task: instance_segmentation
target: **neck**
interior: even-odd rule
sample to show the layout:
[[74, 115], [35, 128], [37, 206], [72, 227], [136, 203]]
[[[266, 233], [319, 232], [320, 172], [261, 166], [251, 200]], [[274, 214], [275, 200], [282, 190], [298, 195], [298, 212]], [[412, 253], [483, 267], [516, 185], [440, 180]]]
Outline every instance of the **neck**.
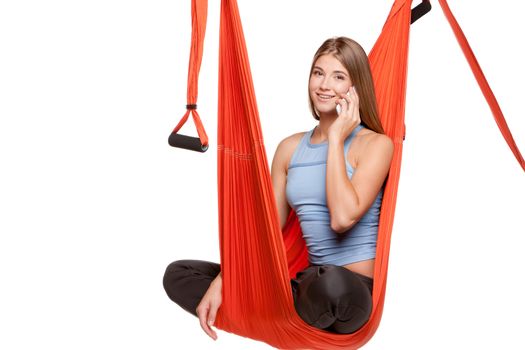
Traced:
[[336, 115], [335, 110], [333, 114], [324, 114], [320, 115], [320, 118], [319, 123], [314, 131], [314, 133], [313, 137], [315, 138], [316, 142], [323, 142], [327, 140], [328, 138], [328, 131], [330, 127], [337, 118], [337, 113]]

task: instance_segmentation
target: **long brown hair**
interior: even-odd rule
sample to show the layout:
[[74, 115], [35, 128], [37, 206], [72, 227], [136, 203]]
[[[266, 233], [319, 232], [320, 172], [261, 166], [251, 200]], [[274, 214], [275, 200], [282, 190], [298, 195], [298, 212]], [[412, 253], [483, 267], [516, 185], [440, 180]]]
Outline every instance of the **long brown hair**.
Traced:
[[[375, 92], [373, 80], [367, 54], [361, 46], [355, 41], [346, 37], [335, 37], [326, 40], [319, 48], [314, 55], [310, 71], [310, 77], [315, 64], [319, 57], [329, 54], [333, 55], [346, 69], [349, 73], [353, 84], [359, 97], [359, 109], [361, 122], [365, 127], [378, 133], [385, 134], [379, 118]], [[309, 93], [309, 104], [311, 112], [315, 119], [319, 120], [320, 118], [314, 107], [313, 102]]]

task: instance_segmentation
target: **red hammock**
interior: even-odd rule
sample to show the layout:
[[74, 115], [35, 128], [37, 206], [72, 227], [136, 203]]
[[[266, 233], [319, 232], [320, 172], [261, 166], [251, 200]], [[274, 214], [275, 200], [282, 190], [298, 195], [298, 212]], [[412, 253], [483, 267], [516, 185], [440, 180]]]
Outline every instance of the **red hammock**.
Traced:
[[[411, 0], [395, 0], [382, 32], [369, 56], [374, 78], [380, 116], [384, 130], [394, 143], [394, 155], [384, 193], [379, 226], [374, 276], [373, 311], [369, 321], [357, 333], [346, 335], [329, 333], [309, 326], [300, 319], [294, 308], [289, 279], [307, 265], [307, 254], [296, 216], [292, 211], [283, 233], [281, 232], [263, 140], [245, 42], [236, 0], [223, 0], [221, 4], [218, 127], [218, 147], [219, 234], [223, 283], [223, 299], [215, 324], [220, 329], [267, 343], [275, 347], [286, 349], [354, 349], [363, 345], [373, 336], [380, 322], [385, 295], [390, 242], [400, 170], [403, 139], [408, 46], [411, 15]], [[451, 13], [445, 0], [439, 0], [494, 115], [498, 126], [521, 166], [525, 171], [525, 163], [514, 141], [495, 98], [459, 26]], [[194, 33], [191, 50], [188, 104], [196, 103], [196, 90], [206, 19], [207, 0], [192, 0], [193, 29]]]

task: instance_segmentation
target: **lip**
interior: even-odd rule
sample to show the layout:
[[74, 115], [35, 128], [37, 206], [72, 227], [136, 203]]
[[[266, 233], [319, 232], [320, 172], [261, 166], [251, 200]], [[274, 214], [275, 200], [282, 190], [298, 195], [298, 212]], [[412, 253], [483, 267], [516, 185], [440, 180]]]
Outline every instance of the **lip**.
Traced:
[[[335, 98], [336, 96], [337, 95], [327, 94], [316, 93], [317, 98], [319, 101], [328, 102]], [[328, 98], [324, 97], [327, 96]]]

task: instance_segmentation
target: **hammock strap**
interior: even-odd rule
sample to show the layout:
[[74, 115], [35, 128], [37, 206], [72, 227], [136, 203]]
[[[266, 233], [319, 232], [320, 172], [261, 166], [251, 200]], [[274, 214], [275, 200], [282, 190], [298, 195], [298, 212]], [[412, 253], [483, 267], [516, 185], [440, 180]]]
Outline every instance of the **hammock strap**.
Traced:
[[[208, 147], [208, 137], [196, 108], [197, 108], [198, 88], [198, 80], [202, 60], [204, 39], [206, 28], [208, 4], [208, 0], [192, 0], [192, 5], [191, 9], [192, 17], [192, 34], [188, 72], [187, 89], [187, 99], [186, 112], [172, 132], [169, 139], [170, 145], [202, 152], [206, 151]], [[199, 137], [197, 138], [178, 134], [179, 130], [186, 122], [191, 113]]]
[[478, 62], [459, 24], [452, 13], [446, 0], [438, 0], [446, 17], [466, 58], [471, 69], [491, 110], [498, 127], [515, 157], [524, 171], [525, 171], [525, 161], [516, 144], [498, 103]]

